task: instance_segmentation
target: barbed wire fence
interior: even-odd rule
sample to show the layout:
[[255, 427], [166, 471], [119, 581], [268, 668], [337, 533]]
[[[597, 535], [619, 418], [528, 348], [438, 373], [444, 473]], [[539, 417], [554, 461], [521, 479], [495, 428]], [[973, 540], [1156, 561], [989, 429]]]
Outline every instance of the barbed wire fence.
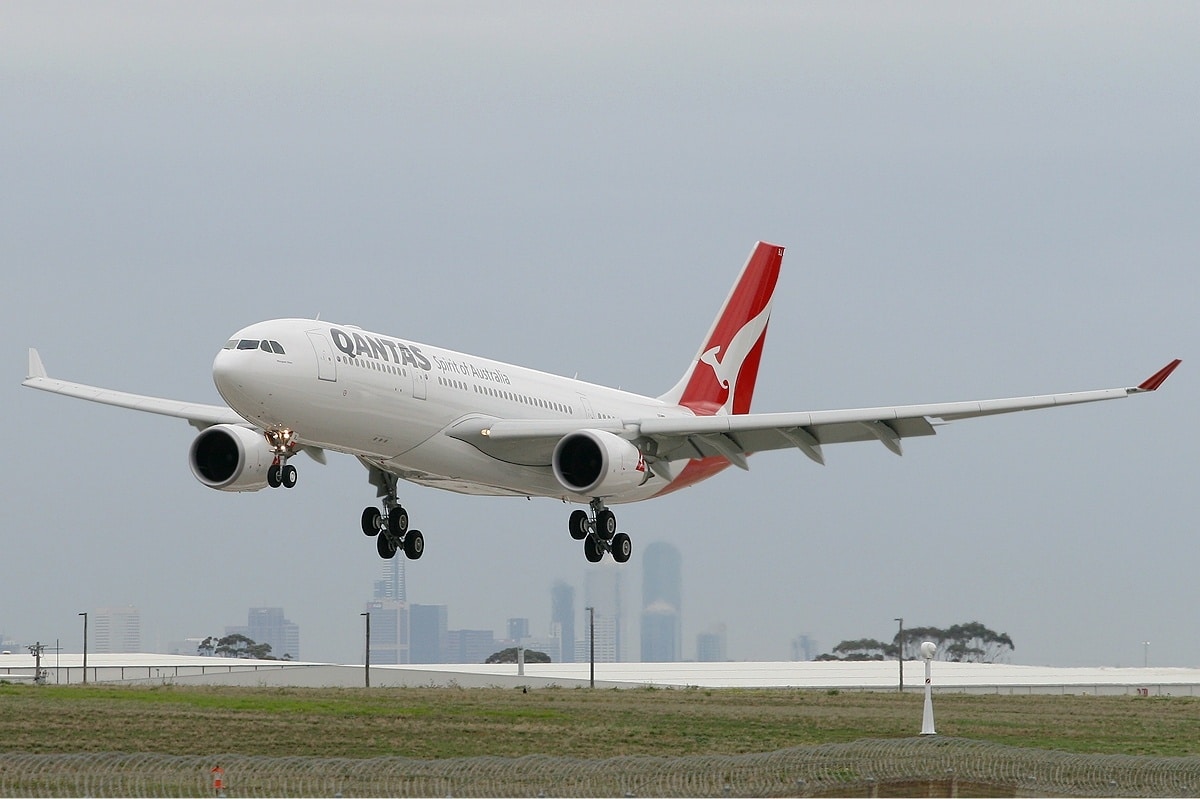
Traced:
[[[428, 760], [393, 757], [363, 759], [298, 757], [216, 756], [104, 753], [56, 755], [0, 753], [0, 796], [282, 796], [549, 796], [1016, 796], [1200, 796], [1200, 757], [1172, 758], [1117, 755], [1086, 755], [1019, 748], [954, 738], [926, 737], [800, 747], [762, 754], [664, 757], [644, 756], [586, 759], [537, 755], [514, 758], [486, 757]], [[224, 783], [220, 795], [212, 779], [217, 767]]]

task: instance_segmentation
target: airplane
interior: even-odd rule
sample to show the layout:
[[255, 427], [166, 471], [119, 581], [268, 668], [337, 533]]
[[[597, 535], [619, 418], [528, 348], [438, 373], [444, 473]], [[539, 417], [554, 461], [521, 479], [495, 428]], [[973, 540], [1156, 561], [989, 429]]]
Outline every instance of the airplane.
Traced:
[[190, 469], [200, 483], [216, 490], [240, 492], [297, 485], [294, 455], [303, 451], [322, 464], [327, 450], [354, 455], [366, 466], [381, 502], [362, 511], [361, 530], [375, 539], [379, 556], [419, 559], [424, 551], [424, 534], [412, 528], [398, 493], [399, 480], [466, 494], [550, 498], [586, 506], [570, 512], [567, 528], [592, 563], [610, 553], [619, 564], [631, 559], [632, 543], [609, 506], [654, 498], [696, 484], [732, 466], [748, 470], [748, 455], [766, 450], [794, 449], [823, 466], [825, 445], [874, 440], [899, 456], [904, 438], [934, 435], [938, 426], [968, 418], [1121, 398], [1157, 390], [1181, 362], [1177, 358], [1137, 386], [967, 402], [777, 413], [750, 413], [784, 247], [760, 241], [753, 249], [703, 342], [676, 385], [659, 397], [644, 396], [331, 322], [308, 319], [274, 319], [237, 330], [215, 357], [211, 372], [226, 406], [188, 403], [51, 379], [36, 349], [31, 349], [25, 386], [100, 403], [185, 419], [200, 431], [189, 448]]

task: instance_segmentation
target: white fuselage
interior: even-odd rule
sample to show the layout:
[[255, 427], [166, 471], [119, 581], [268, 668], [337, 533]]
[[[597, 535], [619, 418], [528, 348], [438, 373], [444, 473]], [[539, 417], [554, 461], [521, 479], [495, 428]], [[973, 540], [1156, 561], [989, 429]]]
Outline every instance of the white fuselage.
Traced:
[[[364, 331], [355, 327], [311, 320], [285, 319], [258, 323], [241, 330], [214, 359], [214, 383], [229, 406], [255, 426], [294, 431], [301, 444], [352, 454], [403, 479], [463, 493], [552, 497], [586, 503], [590, 497], [573, 494], [559, 483], [544, 452], [526, 457], [519, 451], [485, 452], [481, 445], [454, 437], [454, 426], [471, 419], [594, 420], [609, 427], [624, 418], [692, 416], [691, 410], [655, 399], [475, 356]], [[649, 472], [643, 485], [612, 498], [611, 503], [636, 501], [659, 494], [670, 482]], [[248, 347], [250, 342], [276, 342], [283, 353]]]

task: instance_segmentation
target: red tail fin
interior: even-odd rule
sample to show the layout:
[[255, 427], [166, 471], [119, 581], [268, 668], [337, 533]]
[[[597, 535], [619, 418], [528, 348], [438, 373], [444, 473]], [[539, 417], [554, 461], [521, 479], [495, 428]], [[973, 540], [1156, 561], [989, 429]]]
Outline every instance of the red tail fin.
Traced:
[[687, 371], [676, 386], [659, 398], [664, 401], [685, 406], [702, 415], [749, 413], [768, 323], [772, 297], [781, 265], [784, 248], [759, 241], [751, 254], [700, 349]]

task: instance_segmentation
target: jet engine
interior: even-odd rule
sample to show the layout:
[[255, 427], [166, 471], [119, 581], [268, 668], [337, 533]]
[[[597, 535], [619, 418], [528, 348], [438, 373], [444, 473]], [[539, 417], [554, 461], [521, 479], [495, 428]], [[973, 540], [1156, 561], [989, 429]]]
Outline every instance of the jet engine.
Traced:
[[227, 424], [218, 424], [203, 430], [194, 440], [189, 451], [189, 464], [194, 475], [204, 485], [218, 490], [239, 492], [259, 490], [267, 486], [267, 471], [276, 456], [261, 433], [249, 428]]
[[585, 429], [565, 435], [555, 447], [552, 460], [554, 475], [562, 486], [574, 493], [591, 497], [610, 497], [638, 487], [646, 481], [648, 474], [644, 459], [639, 449], [627, 440], [606, 431]]

